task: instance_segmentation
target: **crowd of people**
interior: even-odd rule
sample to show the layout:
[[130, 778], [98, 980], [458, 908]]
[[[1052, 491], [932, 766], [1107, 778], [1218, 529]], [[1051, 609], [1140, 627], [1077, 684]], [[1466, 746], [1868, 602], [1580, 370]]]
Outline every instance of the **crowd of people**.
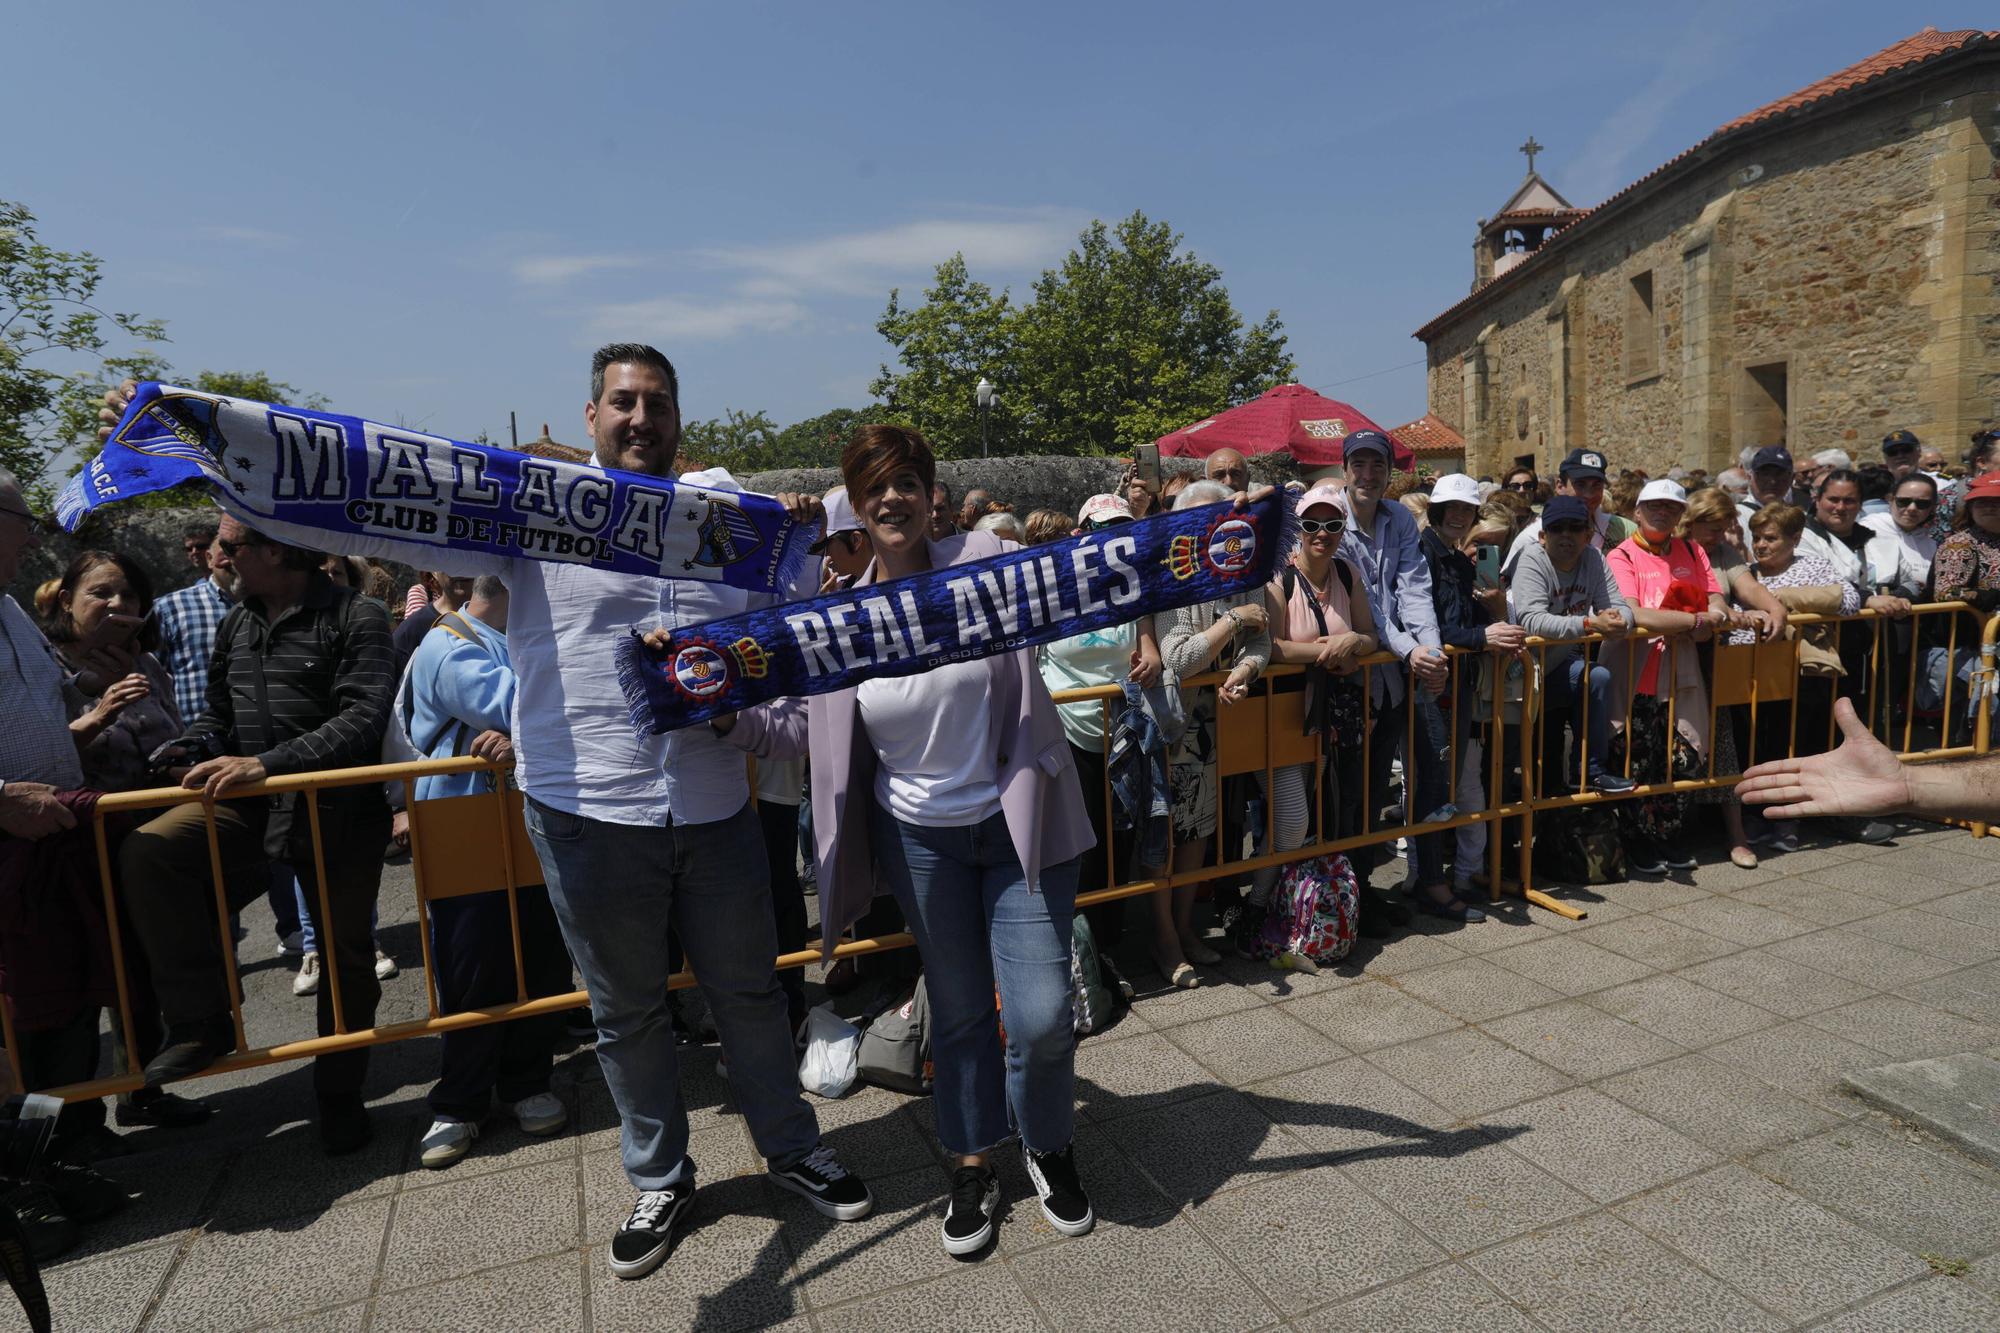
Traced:
[[[429, 903], [430, 959], [443, 1013], [583, 989], [636, 1200], [608, 1249], [612, 1272], [635, 1279], [662, 1263], [696, 1193], [678, 1051], [690, 1030], [666, 978], [692, 967], [740, 1110], [774, 1181], [836, 1221], [866, 1216], [873, 1196], [826, 1142], [799, 1082], [806, 987], [771, 960], [808, 943], [807, 894], [817, 895], [822, 943], [907, 928], [928, 995], [938, 1138], [955, 1163], [941, 1243], [959, 1256], [991, 1245], [1001, 1191], [993, 1156], [1014, 1142], [1049, 1224], [1081, 1236], [1095, 1217], [1074, 1150], [1075, 950], [1087, 927], [1107, 974], [1136, 914], [1134, 948], [1175, 989], [1219, 982], [1223, 949], [1310, 969], [1312, 957], [1267, 946], [1285, 853], [1344, 839], [1359, 932], [1386, 936], [1421, 913], [1471, 927], [1520, 837], [1517, 821], [1464, 818], [1525, 795], [1589, 792], [1607, 800], [1547, 814], [1614, 820], [1625, 873], [1659, 876], [1694, 867], [1689, 821], [1713, 804], [1728, 857], [1741, 866], [1798, 847], [1799, 824], [1746, 811], [1729, 788], [1673, 785], [1831, 748], [1836, 699], [1864, 702], [1881, 727], [1962, 723], [1937, 697], [1970, 668], [1910, 608], [1928, 600], [2000, 604], [2000, 434], [1982, 433], [1956, 476], [1899, 430], [1867, 469], [1833, 450], [1799, 470], [1783, 446], [1753, 448], [1722, 474], [1613, 472], [1600, 450], [1572, 449], [1554, 477], [1399, 474], [1385, 435], [1349, 434], [1337, 475], [1288, 482], [1301, 542], [1269, 585], [994, 657], [769, 704], [660, 736], [635, 734], [611, 657], [632, 627], [665, 649], [680, 629], [780, 600], [726, 586], [469, 555], [399, 598], [382, 565], [281, 544], [225, 514], [185, 535], [194, 582], [159, 599], [140, 564], [115, 551], [83, 550], [28, 612], [0, 597], [7, 727], [0, 738], [0, 877], [62, 885], [31, 939], [0, 932], [21, 1081], [53, 1087], [97, 1077], [102, 1016], [111, 1012], [113, 1070], [141, 1076], [108, 1110], [120, 1126], [200, 1124], [211, 1108], [169, 1088], [239, 1049], [231, 915], [263, 896], [323, 1035], [369, 1028], [393, 964], [373, 934], [384, 859], [405, 849], [416, 804], [517, 785], [543, 885]], [[824, 524], [814, 569], [789, 596], [897, 579], [1182, 509], [1252, 498], [1249, 463], [1229, 449], [1164, 478], [1130, 468], [1114, 489], [1025, 515], [985, 488], [954, 497], [917, 430], [869, 424], [847, 443], [833, 492], [777, 497], [796, 520]], [[549, 1083], [564, 1017], [547, 1015], [446, 1033], [419, 1160], [440, 1170], [466, 1157], [493, 1115], [553, 1135], [569, 1114]], [[616, 343], [595, 354], [585, 418], [600, 466], [674, 476], [681, 417], [674, 367], [652, 347]], [[88, 1163], [120, 1148], [101, 1100], [65, 1107], [51, 1177], [6, 1200], [39, 1250], [53, 1254], [124, 1197]], [[1246, 699], [1295, 693], [1318, 757], [1249, 773], [1223, 772], [1223, 738]], [[98, 794], [175, 784], [203, 800], [106, 818], [132, 1032], [115, 1001], [91, 824]], [[314, 1124], [329, 1154], [369, 1142], [365, 1044], [314, 1060]], [[491, 759], [502, 769], [321, 788], [314, 803], [239, 790], [268, 779], [399, 757]], [[1720, 649], [1797, 639], [1798, 689], [1751, 707], [1717, 695]], [[0, 580], [10, 580], [45, 522], [0, 472]], [[867, 977], [907, 994], [911, 963], [842, 961], [825, 979], [836, 993]], [[1078, 893], [1170, 872], [1179, 887], [1076, 909]], [[1851, 615], [1866, 607], [1889, 622], [1797, 625], [1796, 615]], [[1889, 827], [1857, 816], [1832, 831], [1875, 842]], [[1374, 881], [1401, 844], [1401, 892]], [[717, 490], [738, 482], [713, 468], [681, 480]]]

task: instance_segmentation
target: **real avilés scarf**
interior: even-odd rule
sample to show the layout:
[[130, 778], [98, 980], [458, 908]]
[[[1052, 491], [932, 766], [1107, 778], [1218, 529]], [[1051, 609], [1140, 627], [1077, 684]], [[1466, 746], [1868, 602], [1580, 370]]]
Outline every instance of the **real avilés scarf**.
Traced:
[[101, 454], [67, 484], [57, 501], [58, 519], [71, 531], [94, 508], [205, 477], [220, 504], [244, 523], [273, 539], [305, 547], [392, 559], [425, 569], [478, 572], [482, 562], [452, 562], [449, 551], [490, 560], [517, 557], [587, 565], [615, 572], [714, 581], [753, 591], [783, 593], [803, 569], [816, 529], [795, 524], [774, 498], [744, 492], [682, 485], [665, 478], [541, 458], [498, 447], [462, 442], [347, 416], [244, 400], [149, 382], [142, 384]]
[[875, 678], [914, 674], [941, 665], [1021, 649], [1166, 610], [1238, 594], [1270, 580], [1297, 540], [1291, 497], [1277, 490], [1239, 510], [1226, 503], [1175, 512], [924, 574], [784, 604], [678, 630], [664, 654], [652, 651], [636, 633], [617, 648], [619, 675], [636, 726], [643, 734], [669, 731], [780, 697], [820, 694]]

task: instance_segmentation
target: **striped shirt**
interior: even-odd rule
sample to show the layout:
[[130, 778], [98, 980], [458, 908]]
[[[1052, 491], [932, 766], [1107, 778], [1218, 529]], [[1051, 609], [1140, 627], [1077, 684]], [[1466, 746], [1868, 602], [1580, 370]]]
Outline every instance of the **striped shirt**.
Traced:
[[80, 758], [68, 727], [69, 711], [65, 693], [66, 675], [45, 636], [9, 594], [0, 594], [0, 714], [6, 725], [0, 728], [0, 782], [43, 782], [63, 791], [81, 788], [84, 780]]
[[301, 604], [269, 622], [259, 599], [246, 599], [226, 615], [217, 630], [204, 708], [188, 736], [222, 735], [229, 753], [256, 756], [272, 776], [379, 762], [392, 689], [395, 685], [386, 612], [380, 604], [334, 584], [322, 573], [313, 571]]
[[160, 646], [155, 656], [171, 675], [176, 703], [182, 718], [196, 718], [202, 713], [206, 698], [209, 666], [218, 626], [234, 602], [219, 589], [212, 578], [204, 577], [194, 584], [161, 597], [153, 607], [160, 634]]

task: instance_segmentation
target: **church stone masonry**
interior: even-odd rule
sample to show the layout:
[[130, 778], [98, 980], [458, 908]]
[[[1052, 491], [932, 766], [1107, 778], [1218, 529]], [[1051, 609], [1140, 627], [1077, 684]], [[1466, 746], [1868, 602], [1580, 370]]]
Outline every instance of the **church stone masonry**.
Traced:
[[1720, 471], [1743, 446], [1784, 442], [1796, 456], [1835, 446], [1871, 460], [1884, 433], [1906, 427], [1956, 459], [1973, 431], [2000, 417], [2000, 32], [1925, 30], [1862, 62], [1737, 120], [1593, 209], [1574, 208], [1534, 168], [1541, 145], [1528, 140], [1529, 175], [1497, 214], [1479, 224], [1472, 294], [1415, 333], [1426, 344], [1429, 413], [1465, 437], [1467, 471], [1495, 475], [1522, 460], [1549, 476], [1566, 450], [1588, 444], [1657, 476], [1674, 464]]

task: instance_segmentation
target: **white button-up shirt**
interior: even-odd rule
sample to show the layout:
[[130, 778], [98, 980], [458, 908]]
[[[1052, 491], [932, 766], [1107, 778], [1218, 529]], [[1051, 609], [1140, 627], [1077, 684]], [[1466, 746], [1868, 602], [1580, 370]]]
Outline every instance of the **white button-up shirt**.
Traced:
[[[507, 640], [519, 683], [512, 723], [519, 787], [545, 806], [595, 820], [642, 827], [713, 822], [734, 815], [749, 800], [745, 757], [702, 724], [657, 736], [641, 736], [633, 726], [614, 662], [615, 645], [634, 630], [688, 626], [774, 604], [781, 599], [714, 582], [669, 579], [518, 558], [503, 572], [510, 588]], [[677, 484], [734, 490], [741, 488], [722, 468], [684, 475]]]

